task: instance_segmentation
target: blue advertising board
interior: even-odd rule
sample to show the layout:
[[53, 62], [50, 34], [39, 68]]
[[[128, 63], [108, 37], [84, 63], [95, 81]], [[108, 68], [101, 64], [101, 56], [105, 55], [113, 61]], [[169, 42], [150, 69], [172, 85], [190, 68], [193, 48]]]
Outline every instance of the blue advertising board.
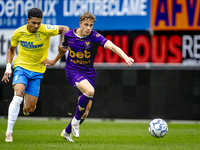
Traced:
[[79, 26], [79, 16], [86, 11], [90, 11], [96, 16], [97, 20], [94, 27], [95, 30], [146, 30], [150, 28], [150, 0], [0, 0], [0, 29], [13, 29], [17, 28], [22, 25], [26, 24], [27, 14], [30, 9], [34, 7], [40, 8], [43, 12], [44, 17], [43, 18], [42, 23], [46, 24], [59, 25], [66, 25], [71, 28], [75, 28]]

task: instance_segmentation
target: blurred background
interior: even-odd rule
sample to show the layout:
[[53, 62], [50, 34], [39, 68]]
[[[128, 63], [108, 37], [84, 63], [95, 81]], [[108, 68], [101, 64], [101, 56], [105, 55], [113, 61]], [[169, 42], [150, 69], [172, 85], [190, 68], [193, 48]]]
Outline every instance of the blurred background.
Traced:
[[[183, 120], [200, 120], [200, 38], [199, 34], [200, 24], [200, 0], [4, 0], [0, 2], [0, 75], [2, 79], [5, 70], [6, 62], [6, 56], [12, 35], [16, 28], [26, 24], [27, 14], [32, 7], [40, 8], [45, 13], [41, 23], [55, 25], [67, 25], [71, 29], [79, 27], [79, 16], [86, 11], [90, 11], [96, 16], [97, 20], [94, 24], [94, 29], [118, 46], [128, 55], [134, 59], [135, 63], [130, 67], [126, 67], [123, 60], [109, 50], [99, 47], [97, 56], [95, 60], [95, 66], [98, 74], [96, 78], [95, 89], [96, 89], [92, 107], [88, 117], [95, 118], [115, 118], [138, 119], [150, 119], [157, 118]], [[32, 116], [55, 117], [69, 117], [75, 113], [77, 102], [77, 90], [70, 86], [65, 77], [65, 64], [66, 56], [63, 56], [54, 67], [48, 67], [41, 84], [41, 88], [36, 111]], [[7, 116], [8, 107], [13, 97], [13, 93], [12, 82], [6, 83], [0, 82], [0, 116]], [[59, 43], [59, 35], [51, 38], [48, 58], [54, 58], [57, 54], [57, 47]], [[22, 104], [21, 109], [20, 116], [22, 116]], [[15, 58], [18, 52], [17, 48]]]

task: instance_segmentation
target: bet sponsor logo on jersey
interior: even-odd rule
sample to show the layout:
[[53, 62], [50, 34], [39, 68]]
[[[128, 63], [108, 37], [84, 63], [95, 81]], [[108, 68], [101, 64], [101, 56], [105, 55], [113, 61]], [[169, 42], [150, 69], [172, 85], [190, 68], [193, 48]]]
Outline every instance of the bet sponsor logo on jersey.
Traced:
[[86, 50], [83, 51], [85, 52], [76, 52], [72, 50], [71, 49], [69, 46], [70, 54], [71, 62], [73, 62], [75, 64], [90, 64], [91, 62], [92, 61], [88, 60], [91, 56], [91, 52], [89, 52]]

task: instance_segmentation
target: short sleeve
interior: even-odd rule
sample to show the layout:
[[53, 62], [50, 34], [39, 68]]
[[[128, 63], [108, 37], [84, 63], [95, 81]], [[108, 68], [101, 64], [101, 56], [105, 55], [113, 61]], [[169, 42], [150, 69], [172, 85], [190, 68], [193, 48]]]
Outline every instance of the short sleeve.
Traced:
[[98, 43], [100, 46], [104, 47], [104, 46], [107, 41], [107, 39], [102, 35], [95, 31], [94, 34], [94, 43]]
[[62, 44], [64, 46], [68, 46], [67, 37], [66, 33], [65, 32], [64, 41]]
[[19, 39], [18, 35], [19, 36], [18, 30], [15, 30], [15, 31], [11, 39], [11, 44], [13, 47], [17, 47], [17, 46], [19, 42], [18, 38]]
[[46, 31], [46, 32], [48, 35], [49, 36], [53, 36], [58, 35], [59, 31], [59, 27], [55, 25], [45, 25], [44, 27]]

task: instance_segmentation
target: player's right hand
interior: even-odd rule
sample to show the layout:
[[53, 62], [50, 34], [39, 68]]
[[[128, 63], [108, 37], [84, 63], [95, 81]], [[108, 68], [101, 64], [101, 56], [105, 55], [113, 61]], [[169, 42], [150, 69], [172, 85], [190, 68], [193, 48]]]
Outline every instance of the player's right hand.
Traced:
[[11, 63], [7, 63], [6, 66], [6, 70], [2, 79], [2, 81], [6, 82], [5, 83], [9, 82], [9, 78], [11, 77], [12, 71], [11, 67]]
[[5, 83], [9, 82], [9, 78], [11, 77], [12, 71], [12, 70], [9, 72], [5, 71], [4, 75], [2, 79], [2, 81], [6, 82]]
[[127, 57], [125, 61], [128, 67], [132, 66], [130, 65], [133, 64], [134, 60], [133, 58], [129, 57]]
[[60, 45], [58, 47], [58, 52], [59, 50], [60, 54], [65, 54], [67, 51], [68, 50], [68, 46], [64, 46]]

